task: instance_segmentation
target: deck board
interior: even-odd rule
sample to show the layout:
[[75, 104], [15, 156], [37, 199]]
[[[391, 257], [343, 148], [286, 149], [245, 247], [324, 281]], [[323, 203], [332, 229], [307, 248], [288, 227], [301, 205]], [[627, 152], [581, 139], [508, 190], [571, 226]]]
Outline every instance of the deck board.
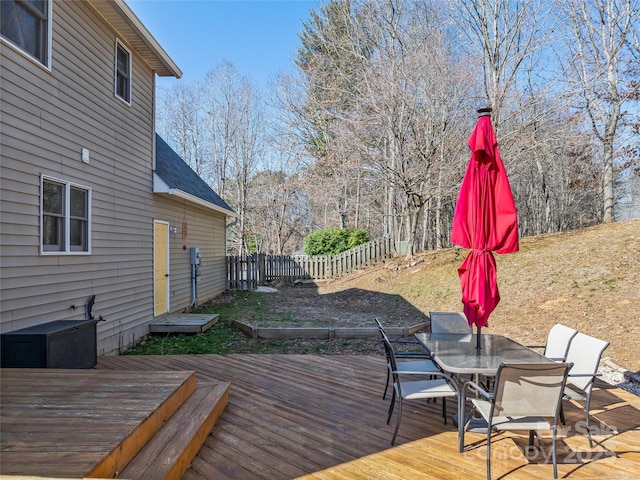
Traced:
[[2, 369], [0, 373], [0, 475], [50, 475], [80, 478], [88, 475], [111, 477], [135, 454], [138, 442], [145, 443], [155, 429], [154, 423], [163, 423], [195, 385], [194, 371], [166, 372], [136, 372], [96, 370], [14, 369]]
[[175, 313], [169, 314], [154, 321], [149, 324], [149, 329], [150, 333], [191, 333], [195, 334], [205, 332], [218, 322], [219, 314], [201, 314]]
[[[98, 369], [157, 370], [195, 370], [202, 381], [223, 381], [231, 383], [228, 406], [183, 478], [184, 480], [225, 479], [293, 479], [316, 480], [462, 478], [485, 479], [485, 435], [468, 433], [466, 437], [467, 452], [457, 452], [457, 432], [451, 423], [442, 424], [441, 403], [407, 402], [395, 447], [389, 446], [394, 424], [386, 425], [387, 400], [381, 400], [385, 378], [385, 358], [369, 356], [248, 355], [155, 356], [139, 357], [128, 356], [99, 358]], [[640, 471], [640, 398], [599, 382], [592, 403], [592, 422], [601, 434], [593, 436], [601, 444], [590, 450], [587, 438], [579, 432], [585, 415], [577, 406], [566, 404], [565, 409], [569, 435], [559, 442], [559, 476], [567, 478], [637, 478]], [[541, 457], [528, 457], [522, 452], [527, 438], [519, 434], [504, 433], [492, 445], [494, 478], [503, 475], [515, 479], [548, 478], [552, 477], [552, 466]], [[454, 400], [448, 402], [448, 415], [455, 413]]]

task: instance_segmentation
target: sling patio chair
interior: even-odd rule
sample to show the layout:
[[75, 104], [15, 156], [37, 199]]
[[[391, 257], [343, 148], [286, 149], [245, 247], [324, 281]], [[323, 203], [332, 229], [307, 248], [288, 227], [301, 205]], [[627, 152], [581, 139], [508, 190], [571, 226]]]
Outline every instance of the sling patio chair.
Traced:
[[[569, 347], [566, 361], [573, 363], [573, 367], [569, 373], [567, 381], [567, 386], [564, 390], [564, 399], [574, 401], [584, 401], [585, 405], [584, 409], [585, 413], [586, 427], [589, 439], [590, 447], [594, 447], [589, 422], [590, 418], [589, 411], [593, 387], [595, 378], [602, 375], [598, 373], [598, 369], [603, 352], [608, 347], [609, 343], [600, 339], [578, 332], [573, 338]], [[561, 409], [561, 421], [565, 423], [563, 411]]]
[[493, 431], [529, 430], [529, 447], [533, 448], [534, 431], [543, 430], [552, 430], [552, 454], [554, 478], [557, 478], [556, 441], [557, 427], [563, 392], [571, 364], [566, 363], [547, 362], [543, 363], [502, 363], [498, 369], [494, 384], [493, 393], [489, 393], [474, 382], [466, 382], [461, 393], [465, 399], [468, 388], [477, 394], [477, 398], [471, 398], [473, 408], [463, 429], [461, 440], [464, 445], [464, 431], [477, 411], [487, 423], [487, 479], [491, 480], [491, 443]]
[[[417, 341], [396, 339], [392, 340], [388, 337], [387, 333], [380, 321], [376, 317], [375, 321], [381, 336], [381, 340], [386, 339], [392, 346], [397, 345], [407, 345], [419, 347], [420, 351], [402, 351], [394, 350], [396, 360], [402, 359], [407, 361], [397, 362], [398, 371], [403, 374], [415, 374], [422, 375], [442, 372], [431, 358], [429, 354], [423, 349]], [[387, 374], [385, 388], [382, 398], [385, 400], [391, 377], [391, 366], [389, 356], [385, 350], [387, 365]]]
[[390, 444], [394, 446], [399, 428], [402, 414], [402, 405], [404, 400], [413, 400], [442, 398], [444, 423], [446, 424], [446, 397], [457, 397], [458, 393], [456, 384], [450, 380], [450, 377], [442, 371], [432, 372], [428, 375], [439, 376], [440, 378], [425, 380], [417, 380], [409, 381], [401, 380], [401, 376], [407, 373], [399, 371], [395, 353], [386, 335], [382, 340], [391, 369], [390, 373], [393, 380], [393, 393], [388, 413], [387, 424], [390, 423], [394, 409], [395, 404], [397, 399], [398, 405], [397, 420], [393, 436]]
[[551, 328], [548, 334], [546, 345], [538, 345], [528, 346], [529, 348], [536, 349], [543, 349], [543, 355], [552, 360], [562, 362], [566, 360], [570, 344], [572, 340], [578, 331], [572, 328], [559, 323]]
[[467, 318], [463, 312], [445, 311], [429, 311], [430, 325], [430, 332], [433, 334], [452, 334], [469, 335], [473, 333], [473, 327], [469, 325]]
[[431, 326], [431, 334], [468, 334], [472, 333], [472, 328], [469, 324], [466, 317], [463, 312], [437, 312], [431, 311], [429, 315]]

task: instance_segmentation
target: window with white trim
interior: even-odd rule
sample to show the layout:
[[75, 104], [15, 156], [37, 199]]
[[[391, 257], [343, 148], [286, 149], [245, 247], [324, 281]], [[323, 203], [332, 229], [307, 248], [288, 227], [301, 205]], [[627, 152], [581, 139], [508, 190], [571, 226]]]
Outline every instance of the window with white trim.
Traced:
[[115, 94], [127, 103], [131, 103], [131, 52], [123, 46], [119, 41], [116, 41], [115, 68]]
[[51, 25], [50, 20], [51, 16], [50, 9], [52, 3], [48, 0], [0, 0], [0, 35], [13, 45], [37, 60], [45, 66], [49, 68], [50, 35]]
[[42, 253], [90, 253], [90, 229], [91, 189], [76, 184], [42, 176], [41, 208], [41, 243]]

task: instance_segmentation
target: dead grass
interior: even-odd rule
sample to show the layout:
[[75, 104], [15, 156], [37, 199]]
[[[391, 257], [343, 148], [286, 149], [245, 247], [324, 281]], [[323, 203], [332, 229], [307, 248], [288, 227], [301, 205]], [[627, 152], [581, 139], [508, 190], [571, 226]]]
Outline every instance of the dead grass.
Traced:
[[[598, 226], [576, 231], [521, 239], [519, 253], [497, 256], [498, 280], [502, 300], [490, 318], [490, 324], [486, 331], [506, 335], [526, 345], [543, 344], [550, 326], [559, 322], [611, 342], [605, 353], [613, 362], [634, 372], [640, 372], [640, 219]], [[391, 325], [414, 325], [423, 321], [430, 310], [461, 310], [460, 291], [457, 269], [466, 254], [464, 250], [453, 248], [424, 254], [411, 260], [394, 259], [333, 282], [279, 289], [278, 293], [264, 294], [260, 313], [247, 320], [256, 323], [304, 323], [361, 326], [371, 326], [374, 316]]]

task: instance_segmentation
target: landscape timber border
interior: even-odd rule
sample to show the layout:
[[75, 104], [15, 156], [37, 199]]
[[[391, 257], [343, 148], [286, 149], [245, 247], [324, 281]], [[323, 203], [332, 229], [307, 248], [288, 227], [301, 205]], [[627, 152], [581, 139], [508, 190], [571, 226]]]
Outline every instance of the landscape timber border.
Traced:
[[[256, 339], [324, 339], [347, 338], [368, 338], [381, 335], [377, 327], [335, 327], [331, 326], [327, 327], [262, 327], [254, 326], [238, 321], [233, 321], [234, 326], [242, 331], [251, 338]], [[412, 326], [394, 327], [385, 327], [385, 330], [389, 336], [398, 337], [409, 336], [428, 327], [429, 322], [425, 322], [420, 324]]]

